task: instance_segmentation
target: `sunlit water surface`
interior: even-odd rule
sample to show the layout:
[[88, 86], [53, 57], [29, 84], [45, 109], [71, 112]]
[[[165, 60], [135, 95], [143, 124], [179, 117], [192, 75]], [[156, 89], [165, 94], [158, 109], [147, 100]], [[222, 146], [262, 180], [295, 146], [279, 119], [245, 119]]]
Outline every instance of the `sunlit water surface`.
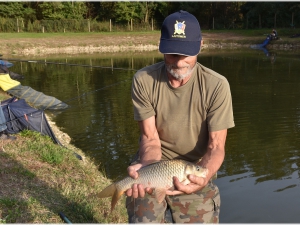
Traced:
[[[244, 49], [242, 50], [233, 50], [203, 51], [198, 58], [199, 62], [225, 76], [230, 83], [233, 100], [234, 116], [236, 127], [229, 130], [226, 145], [226, 158], [218, 174], [217, 183], [220, 189], [222, 202], [220, 223], [299, 223], [299, 219], [300, 183], [299, 185], [300, 146], [300, 53], [291, 51], [269, 52], [269, 54], [259, 50]], [[83, 150], [86, 154], [92, 157], [109, 178], [116, 179], [126, 176], [126, 169], [133, 154], [137, 151], [139, 131], [136, 123], [133, 119], [133, 111], [130, 93], [132, 75], [136, 70], [162, 60], [162, 55], [156, 52], [144, 53], [110, 54], [71, 56], [62, 56], [39, 58], [22, 59], [15, 57], [14, 65], [10, 70], [24, 75], [25, 79], [21, 81], [22, 85], [30, 86], [36, 90], [55, 97], [69, 104], [70, 108], [56, 115], [54, 119], [58, 126], [72, 138], [72, 144]]]

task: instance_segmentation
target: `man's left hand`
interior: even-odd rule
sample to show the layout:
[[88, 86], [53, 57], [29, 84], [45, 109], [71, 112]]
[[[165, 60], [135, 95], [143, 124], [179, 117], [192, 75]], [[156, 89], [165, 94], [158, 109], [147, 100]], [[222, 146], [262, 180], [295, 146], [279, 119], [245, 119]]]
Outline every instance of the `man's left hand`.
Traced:
[[173, 182], [175, 187], [175, 190], [171, 191], [172, 190], [168, 190], [166, 193], [167, 195], [171, 195], [186, 194], [191, 194], [200, 190], [207, 184], [204, 178], [193, 175], [189, 175], [188, 178], [189, 179], [191, 183], [185, 185], [179, 181], [180, 180], [176, 177], [173, 178]]

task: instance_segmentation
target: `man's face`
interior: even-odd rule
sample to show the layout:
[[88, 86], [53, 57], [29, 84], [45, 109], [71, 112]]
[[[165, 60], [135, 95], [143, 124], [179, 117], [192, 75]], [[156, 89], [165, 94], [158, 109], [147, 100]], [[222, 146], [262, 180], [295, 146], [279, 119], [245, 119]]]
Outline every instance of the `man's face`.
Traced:
[[197, 61], [197, 56], [188, 56], [173, 54], [165, 54], [164, 57], [167, 70], [174, 78], [178, 80], [182, 80], [190, 75]]

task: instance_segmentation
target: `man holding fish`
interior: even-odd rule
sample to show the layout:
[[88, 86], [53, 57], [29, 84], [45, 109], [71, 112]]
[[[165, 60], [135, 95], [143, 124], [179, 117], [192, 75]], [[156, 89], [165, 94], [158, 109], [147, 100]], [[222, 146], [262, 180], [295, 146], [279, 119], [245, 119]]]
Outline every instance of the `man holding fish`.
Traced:
[[165, 223], [166, 210], [170, 209], [173, 223], [219, 223], [220, 199], [218, 187], [212, 182], [225, 157], [225, 144], [228, 128], [234, 127], [231, 93], [227, 79], [221, 75], [197, 62], [197, 56], [200, 51], [200, 44], [202, 39], [200, 26], [196, 18], [186, 11], [180, 11], [167, 16], [162, 25], [159, 49], [164, 55], [164, 61], [141, 69], [134, 76], [132, 84], [132, 99], [134, 107], [134, 119], [138, 122], [140, 129], [139, 149], [136, 160], [128, 167], [129, 177], [106, 188], [99, 196], [104, 197], [113, 196], [112, 208], [123, 193], [127, 194], [126, 205], [130, 223]]

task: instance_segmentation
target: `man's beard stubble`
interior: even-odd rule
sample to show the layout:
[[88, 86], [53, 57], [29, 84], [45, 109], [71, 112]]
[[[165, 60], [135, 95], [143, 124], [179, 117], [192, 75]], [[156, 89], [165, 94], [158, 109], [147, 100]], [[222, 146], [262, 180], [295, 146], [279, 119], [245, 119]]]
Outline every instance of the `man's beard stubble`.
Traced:
[[[171, 75], [177, 80], [182, 80], [189, 76], [193, 70], [194, 66], [192, 69], [190, 65], [188, 65], [183, 67], [177, 68], [173, 65], [166, 65], [166, 68], [167, 70], [170, 74]], [[181, 72], [179, 71], [183, 69], [187, 69], [187, 71], [183, 74], [179, 73]]]

